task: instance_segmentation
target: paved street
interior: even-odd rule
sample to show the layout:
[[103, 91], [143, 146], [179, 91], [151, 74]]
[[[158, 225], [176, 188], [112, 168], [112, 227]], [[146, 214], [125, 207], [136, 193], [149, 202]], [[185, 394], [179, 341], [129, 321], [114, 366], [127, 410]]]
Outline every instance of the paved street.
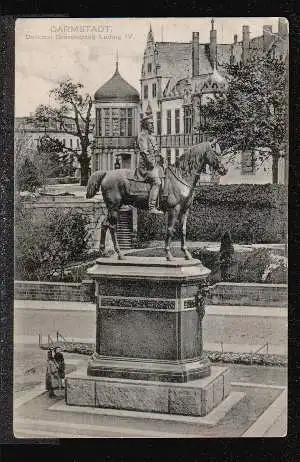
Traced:
[[[212, 306], [206, 308], [206, 315], [203, 321], [203, 335], [204, 347], [208, 349], [210, 345], [221, 343], [233, 345], [250, 345], [261, 346], [267, 342], [276, 349], [275, 353], [287, 352], [287, 318], [281, 308], [260, 308], [242, 307], [239, 311], [233, 307], [218, 307]], [[68, 304], [71, 310], [67, 310], [64, 303], [54, 302], [44, 302], [16, 301], [15, 318], [14, 332], [17, 339], [30, 338], [33, 343], [37, 342], [39, 332], [45, 337], [49, 334], [53, 335], [58, 330], [66, 337], [75, 339], [91, 340], [95, 339], [95, 311], [93, 305], [84, 303]], [[244, 316], [239, 315], [244, 312]]]

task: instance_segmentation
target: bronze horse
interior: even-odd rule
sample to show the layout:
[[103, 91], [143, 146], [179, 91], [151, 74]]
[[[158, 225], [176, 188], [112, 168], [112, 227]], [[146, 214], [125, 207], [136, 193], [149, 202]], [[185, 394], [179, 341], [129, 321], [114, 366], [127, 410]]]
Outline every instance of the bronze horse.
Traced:
[[[194, 194], [201, 172], [205, 171], [206, 165], [210, 166], [212, 170], [223, 176], [228, 172], [221, 161], [220, 156], [207, 141], [190, 147], [174, 164], [167, 167], [165, 173], [165, 190], [168, 194], [160, 195], [160, 209], [168, 214], [168, 220], [165, 244], [166, 259], [170, 262], [173, 258], [170, 249], [170, 245], [175, 229], [176, 222], [180, 221], [181, 248], [187, 260], [193, 259], [186, 246], [186, 225], [188, 213], [193, 201]], [[101, 189], [102, 195], [108, 211], [107, 217], [101, 225], [100, 252], [105, 252], [105, 240], [107, 229], [110, 228], [113, 245], [119, 259], [125, 259], [119, 247], [116, 232], [116, 228], [119, 210], [122, 205], [131, 205], [140, 209], [148, 209], [148, 199], [145, 193], [139, 195], [131, 194], [131, 186], [134, 176], [134, 171], [127, 169], [120, 169], [111, 171], [95, 171], [88, 180], [86, 198], [92, 198]], [[186, 177], [192, 178], [191, 185], [186, 181]]]

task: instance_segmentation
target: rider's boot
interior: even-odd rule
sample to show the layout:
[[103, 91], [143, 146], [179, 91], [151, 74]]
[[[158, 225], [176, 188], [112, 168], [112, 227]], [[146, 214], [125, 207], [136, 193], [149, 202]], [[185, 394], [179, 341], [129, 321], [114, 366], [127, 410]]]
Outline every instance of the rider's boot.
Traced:
[[149, 212], [153, 214], [163, 214], [163, 212], [161, 210], [157, 209], [156, 204], [158, 196], [159, 190], [159, 185], [154, 184], [151, 189], [150, 191], [149, 198]]

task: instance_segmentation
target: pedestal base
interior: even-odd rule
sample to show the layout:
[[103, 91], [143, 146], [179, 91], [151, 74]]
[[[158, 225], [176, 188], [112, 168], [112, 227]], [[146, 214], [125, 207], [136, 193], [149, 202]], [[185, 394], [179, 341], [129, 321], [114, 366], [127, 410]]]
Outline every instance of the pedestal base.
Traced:
[[165, 360], [153, 360], [110, 357], [101, 357], [98, 359], [90, 360], [86, 373], [90, 376], [144, 380], [168, 382], [175, 382], [184, 383], [191, 380], [195, 380], [209, 376], [211, 371], [211, 366], [209, 361], [203, 358], [179, 361]]
[[147, 380], [139, 380], [119, 379], [86, 376], [84, 372], [80, 373], [75, 372], [66, 377], [66, 404], [70, 405], [130, 410], [163, 413], [179, 415], [202, 416], [206, 415], [225, 398], [229, 395], [230, 389], [229, 368], [211, 366], [211, 376], [185, 383], [160, 382]]

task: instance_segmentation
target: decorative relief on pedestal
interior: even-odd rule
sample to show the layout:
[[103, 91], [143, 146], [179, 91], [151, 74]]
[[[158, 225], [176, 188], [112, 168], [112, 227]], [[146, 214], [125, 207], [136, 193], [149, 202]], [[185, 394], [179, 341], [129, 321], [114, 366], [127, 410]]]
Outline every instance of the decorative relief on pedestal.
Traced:
[[196, 307], [196, 303], [195, 298], [192, 299], [184, 300], [184, 310], [190, 309], [194, 309]]
[[176, 300], [151, 299], [133, 298], [129, 297], [125, 298], [106, 297], [101, 297], [100, 302], [100, 307], [111, 308], [131, 308], [135, 309], [166, 310], [175, 310], [176, 306]]

